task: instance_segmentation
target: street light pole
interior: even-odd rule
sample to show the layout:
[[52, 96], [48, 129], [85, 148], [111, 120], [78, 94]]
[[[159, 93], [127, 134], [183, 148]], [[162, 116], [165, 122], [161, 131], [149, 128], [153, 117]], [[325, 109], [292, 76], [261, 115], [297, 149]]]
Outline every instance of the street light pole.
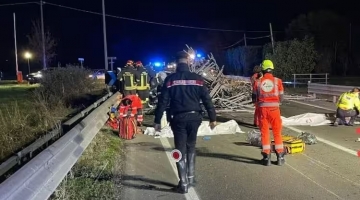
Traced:
[[106, 28], [106, 24], [105, 7], [105, 0], [102, 0], [102, 6], [103, 22], [103, 27], [104, 43], [104, 52], [105, 66], [105, 70], [108, 71], [108, 60], [107, 49], [107, 45]]
[[28, 64], [28, 74], [32, 73], [31, 72], [30, 67], [30, 59], [32, 58], [32, 54], [28, 52], [25, 52], [24, 56], [27, 60]]
[[31, 71], [30, 68], [30, 61], [29, 63], [30, 58], [27, 59], [28, 63], [28, 74], [32, 73], [29, 71]]
[[43, 69], [47, 69], [46, 62], [45, 44], [45, 38], [44, 27], [43, 10], [43, 6], [44, 2], [41, 0], [40, 3], [41, 20], [41, 30], [42, 34], [41, 32], [42, 42], [42, 57], [43, 65]]

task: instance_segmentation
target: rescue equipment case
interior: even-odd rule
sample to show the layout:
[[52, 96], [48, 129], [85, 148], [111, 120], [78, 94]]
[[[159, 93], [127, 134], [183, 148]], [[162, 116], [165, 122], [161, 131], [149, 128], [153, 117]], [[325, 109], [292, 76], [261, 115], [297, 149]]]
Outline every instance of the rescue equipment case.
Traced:
[[[282, 136], [284, 147], [284, 149], [287, 154], [291, 154], [300, 153], [304, 151], [305, 149], [305, 144], [302, 139], [297, 138], [292, 136], [284, 135]], [[274, 141], [272, 141], [272, 148], [273, 152], [275, 152], [275, 148]]]

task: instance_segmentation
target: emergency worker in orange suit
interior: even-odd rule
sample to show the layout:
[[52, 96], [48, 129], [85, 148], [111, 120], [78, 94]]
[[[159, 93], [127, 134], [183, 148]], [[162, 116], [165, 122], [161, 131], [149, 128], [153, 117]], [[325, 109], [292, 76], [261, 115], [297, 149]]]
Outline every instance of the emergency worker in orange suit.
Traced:
[[[261, 67], [258, 65], [254, 67], [253, 72], [254, 73], [251, 77], [251, 84], [253, 88], [255, 82], [256, 81], [262, 77]], [[255, 102], [254, 107], [255, 105], [254, 120], [254, 126], [258, 127], [259, 123], [258, 107]]]
[[275, 150], [277, 157], [277, 165], [283, 165], [285, 161], [284, 157], [285, 153], [281, 134], [282, 130], [282, 123], [280, 111], [280, 104], [283, 99], [284, 88], [283, 87], [282, 80], [276, 77], [274, 77], [272, 73], [274, 69], [274, 66], [271, 60], [264, 60], [261, 65], [261, 69], [263, 74], [263, 77], [254, 82], [252, 98], [253, 102], [257, 104], [260, 118], [259, 119], [259, 126], [261, 134], [262, 148], [262, 153], [263, 157], [262, 162], [263, 165], [267, 166], [271, 165], [271, 146], [269, 125], [271, 124], [275, 143]]

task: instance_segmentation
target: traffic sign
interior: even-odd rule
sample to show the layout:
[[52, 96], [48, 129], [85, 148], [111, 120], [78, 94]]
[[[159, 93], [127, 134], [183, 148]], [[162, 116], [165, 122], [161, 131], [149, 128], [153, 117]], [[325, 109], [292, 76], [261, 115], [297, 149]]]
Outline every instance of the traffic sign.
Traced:
[[182, 155], [180, 151], [176, 149], [174, 149], [171, 153], [171, 155], [175, 161], [176, 162], [178, 162], [182, 159]]
[[110, 79], [111, 80], [107, 81], [107, 85], [109, 86], [113, 86], [115, 83], [117, 79], [117, 78], [116, 74], [112, 71], [108, 71], [106, 72], [110, 75]]

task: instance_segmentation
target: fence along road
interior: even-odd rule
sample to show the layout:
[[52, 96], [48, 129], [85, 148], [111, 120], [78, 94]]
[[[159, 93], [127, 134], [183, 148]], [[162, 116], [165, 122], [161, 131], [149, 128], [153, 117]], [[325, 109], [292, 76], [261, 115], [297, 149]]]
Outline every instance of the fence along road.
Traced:
[[117, 94], [114, 94], [85, 118], [61, 138], [47, 148], [0, 185], [0, 200], [44, 200], [49, 198], [76, 162], [107, 120], [108, 116], [109, 107], [115, 103]]

